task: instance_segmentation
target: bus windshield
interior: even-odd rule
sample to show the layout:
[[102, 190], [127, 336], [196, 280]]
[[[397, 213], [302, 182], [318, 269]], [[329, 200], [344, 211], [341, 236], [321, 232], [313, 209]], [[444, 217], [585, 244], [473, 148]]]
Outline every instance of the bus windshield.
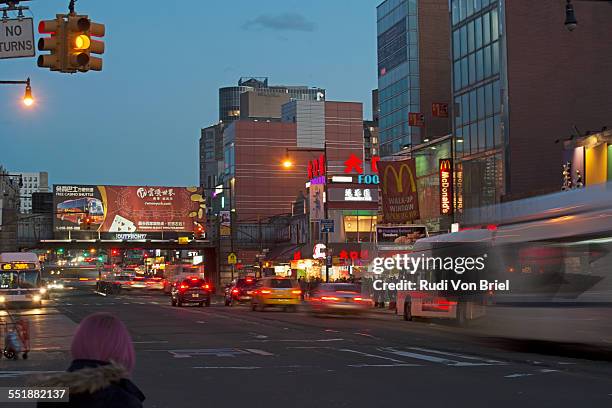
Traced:
[[26, 289], [37, 288], [39, 285], [39, 272], [35, 270], [28, 270], [24, 271], [0, 271], [0, 289]]

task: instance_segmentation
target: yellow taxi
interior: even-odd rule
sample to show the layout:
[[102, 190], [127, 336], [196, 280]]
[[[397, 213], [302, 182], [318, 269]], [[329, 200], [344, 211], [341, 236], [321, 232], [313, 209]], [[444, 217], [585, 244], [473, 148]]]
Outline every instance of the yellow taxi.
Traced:
[[286, 311], [296, 311], [298, 306], [301, 302], [301, 291], [298, 282], [289, 278], [274, 276], [272, 277], [266, 277], [259, 280], [252, 294], [251, 306], [253, 311], [262, 311], [267, 307], [281, 307]]

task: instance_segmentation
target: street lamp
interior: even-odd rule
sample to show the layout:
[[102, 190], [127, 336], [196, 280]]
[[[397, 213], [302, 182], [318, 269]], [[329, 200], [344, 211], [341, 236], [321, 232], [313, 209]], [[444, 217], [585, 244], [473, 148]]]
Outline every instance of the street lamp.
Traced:
[[577, 27], [577, 21], [575, 15], [574, 9], [571, 0], [567, 0], [566, 9], [566, 17], [565, 22], [564, 24], [567, 30], [571, 32], [572, 31]]
[[288, 169], [292, 167], [293, 165], [292, 161], [289, 159], [285, 159], [282, 164], [284, 168]]
[[30, 106], [34, 103], [34, 99], [33, 99], [31, 87], [30, 83], [30, 79], [28, 77], [27, 81], [23, 102], [26, 106]]
[[30, 83], [30, 78], [26, 78], [28, 79], [24, 81], [0, 81], [0, 84], [25, 84], [26, 86], [24, 95], [23, 100], [24, 105], [29, 106], [33, 105], [34, 101], [34, 100]]
[[[566, 18], [564, 24], [567, 30], [571, 32], [576, 29], [578, 23], [575, 14], [574, 8], [571, 0], [567, 0], [566, 7]], [[612, 0], [579, 0], [586, 2], [586, 1], [595, 2], [608, 2], [612, 4]]]

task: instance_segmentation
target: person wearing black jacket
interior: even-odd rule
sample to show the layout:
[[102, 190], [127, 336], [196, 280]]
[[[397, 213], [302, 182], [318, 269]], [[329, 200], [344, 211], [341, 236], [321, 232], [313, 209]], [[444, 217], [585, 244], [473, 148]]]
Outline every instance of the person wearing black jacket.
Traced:
[[134, 366], [135, 355], [132, 340], [123, 322], [113, 315], [106, 313], [97, 313], [87, 317], [79, 324], [71, 345], [71, 352], [73, 360], [66, 372], [34, 377], [29, 382], [30, 386], [43, 387], [64, 387], [69, 389], [69, 402], [38, 402], [37, 407], [88, 408], [117, 407], [128, 408], [142, 408], [145, 396], [129, 378]]

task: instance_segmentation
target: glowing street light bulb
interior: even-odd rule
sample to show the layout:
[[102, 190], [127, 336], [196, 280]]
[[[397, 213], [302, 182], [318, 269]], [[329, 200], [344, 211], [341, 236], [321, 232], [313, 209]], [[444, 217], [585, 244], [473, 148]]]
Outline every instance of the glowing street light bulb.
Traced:
[[29, 106], [33, 105], [34, 101], [30, 84], [28, 78], [27, 82], [24, 96], [23, 101], [24, 105]]
[[282, 164], [284, 168], [291, 168], [293, 166], [293, 162], [292, 164], [291, 160], [287, 159], [285, 160], [284, 160]]

